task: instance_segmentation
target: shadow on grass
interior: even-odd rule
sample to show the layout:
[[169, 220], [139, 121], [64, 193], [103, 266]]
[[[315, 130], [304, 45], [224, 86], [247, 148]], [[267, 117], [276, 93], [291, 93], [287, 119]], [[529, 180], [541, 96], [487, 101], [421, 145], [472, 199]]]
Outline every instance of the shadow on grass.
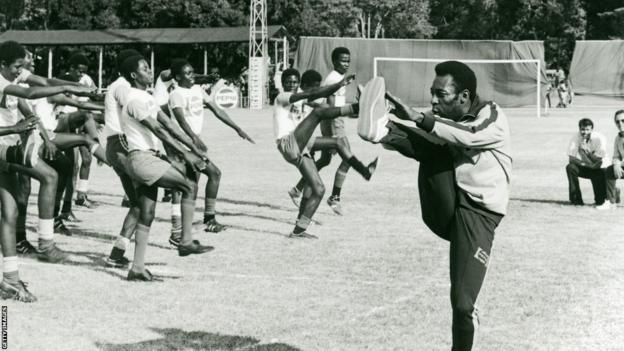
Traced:
[[205, 350], [234, 351], [234, 350], [257, 351], [300, 351], [302, 350], [286, 344], [280, 343], [260, 344], [260, 340], [252, 337], [244, 336], [227, 335], [197, 331], [186, 332], [180, 329], [174, 329], [168, 328], [164, 329], [156, 328], [150, 328], [154, 331], [162, 335], [162, 337], [158, 339], [126, 344], [118, 344], [96, 343], [96, 347], [104, 351], [159, 351], [182, 350], [196, 351]]
[[574, 205], [568, 201], [561, 200], [541, 199], [521, 198], [510, 198], [511, 201], [527, 202], [532, 203], [554, 204], [558, 205], [571, 206], [576, 206]]

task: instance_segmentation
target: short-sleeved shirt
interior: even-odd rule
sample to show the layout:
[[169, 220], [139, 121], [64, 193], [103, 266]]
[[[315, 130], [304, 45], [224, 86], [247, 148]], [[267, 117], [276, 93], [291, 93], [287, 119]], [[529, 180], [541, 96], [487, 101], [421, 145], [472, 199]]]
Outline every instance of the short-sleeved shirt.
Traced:
[[124, 77], [120, 77], [109, 85], [104, 100], [105, 111], [104, 115], [105, 119], [105, 135], [109, 137], [114, 135], [123, 134], [120, 119], [123, 107], [126, 103], [128, 95], [128, 91], [132, 88], [130, 84]]
[[[19, 98], [15, 96], [5, 94], [4, 91], [9, 85], [17, 85], [26, 81], [31, 74], [31, 72], [24, 69], [16, 79], [12, 82], [0, 75], [0, 127], [6, 127], [14, 125], [22, 118], [18, 112], [18, 102]], [[0, 137], [0, 144], [13, 145], [17, 143], [20, 139], [17, 134], [11, 134]]]
[[[610, 161], [607, 155], [606, 138], [601, 134], [592, 130], [589, 140], [585, 140], [578, 132], [571, 139], [568, 146], [568, 156], [572, 157], [580, 161], [583, 166], [591, 168], [597, 168], [606, 167]], [[602, 164], [597, 165], [588, 157], [586, 153], [581, 152], [581, 146], [588, 145], [589, 147], [589, 152], [595, 156], [602, 158]]]
[[160, 151], [160, 146], [159, 139], [145, 126], [140, 122], [148, 118], [152, 118], [157, 121], [158, 112], [160, 108], [155, 102], [154, 97], [145, 91], [134, 88], [131, 88], [128, 92], [127, 104], [122, 109], [121, 120], [123, 129], [127, 139], [129, 150], [141, 150], [145, 151], [150, 150], [155, 150]]
[[199, 135], [202, 131], [204, 116], [204, 110], [203, 106], [204, 101], [210, 101], [210, 97], [205, 92], [199, 85], [193, 85], [191, 88], [177, 87], [169, 93], [169, 106], [171, 113], [171, 117], [177, 122], [173, 114], [173, 108], [181, 108], [187, 123], [195, 134]]
[[[344, 75], [341, 74], [334, 70], [334, 71], [330, 72], [323, 82], [321, 86], [327, 86], [332, 85], [338, 83], [344, 79]], [[339, 107], [346, 105], [346, 87], [344, 86], [339, 89], [333, 94], [335, 103], [334, 106]]]
[[154, 91], [153, 95], [155, 99], [157, 105], [160, 106], [168, 104], [169, 98], [169, 91], [173, 88], [174, 80], [172, 79], [165, 82], [159, 75], [154, 86]]
[[56, 105], [49, 102], [47, 97], [42, 98], [29, 100], [29, 102], [34, 114], [38, 117], [46, 130], [50, 131], [54, 131], [56, 128], [58, 123], [55, 110]]
[[274, 133], [276, 140], [279, 140], [293, 131], [304, 117], [303, 104], [304, 100], [300, 100], [294, 103], [289, 102], [293, 92], [282, 92], [276, 97], [274, 105], [274, 112], [273, 116], [274, 120]]

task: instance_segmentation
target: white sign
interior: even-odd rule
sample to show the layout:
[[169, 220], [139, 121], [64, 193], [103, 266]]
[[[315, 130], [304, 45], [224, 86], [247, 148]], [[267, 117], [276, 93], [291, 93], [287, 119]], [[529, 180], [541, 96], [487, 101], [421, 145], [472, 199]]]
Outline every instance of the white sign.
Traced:
[[248, 81], [249, 103], [249, 109], [262, 109], [263, 105], [264, 98], [264, 87], [265, 65], [265, 58], [261, 57], [250, 57], [249, 60]]
[[239, 95], [238, 90], [232, 88], [227, 86], [224, 86], [218, 90], [214, 96], [214, 102], [219, 106], [226, 109], [236, 107], [238, 106]]

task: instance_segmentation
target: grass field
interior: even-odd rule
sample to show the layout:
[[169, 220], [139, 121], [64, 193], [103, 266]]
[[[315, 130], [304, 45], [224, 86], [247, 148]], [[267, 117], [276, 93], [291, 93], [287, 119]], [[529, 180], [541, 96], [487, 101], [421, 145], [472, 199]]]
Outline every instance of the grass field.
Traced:
[[[343, 190], [344, 217], [336, 216], [323, 201], [315, 219], [322, 223], [309, 229], [319, 240], [287, 240], [297, 213], [286, 192], [298, 178], [296, 169], [284, 162], [274, 146], [271, 111], [233, 110], [230, 115], [258, 142], [255, 146], [245, 142], [213, 118], [209, 118], [203, 133], [212, 157], [223, 173], [218, 209], [221, 221], [231, 227], [222, 234], [207, 234], [197, 228], [197, 238], [216, 247], [212, 253], [180, 259], [169, 245], [169, 204], [159, 203], [147, 256], [148, 267], [160, 281], [146, 284], [125, 282], [126, 271], [106, 268], [102, 264], [120, 227], [125, 211], [119, 206], [123, 192], [112, 170], [94, 165], [90, 183], [92, 198], [101, 204], [96, 210], [74, 209], [83, 222], [71, 227], [74, 237], [56, 237], [61, 247], [72, 253], [72, 263], [57, 265], [40, 263], [32, 259], [21, 259], [20, 274], [39, 299], [34, 305], [3, 301], [8, 308], [8, 350], [433, 350], [450, 350], [450, 312], [447, 244], [428, 231], [421, 221], [416, 182], [418, 164], [380, 147], [364, 143], [355, 134], [354, 120], [348, 123], [353, 150], [365, 162], [380, 154], [380, 167], [369, 184], [352, 171]], [[482, 322], [478, 342], [479, 350], [622, 350], [624, 346], [624, 208], [599, 213], [589, 205], [578, 208], [567, 204], [566, 147], [580, 117], [591, 117], [611, 143], [615, 134], [611, 115], [618, 105], [585, 107], [551, 111], [548, 117], [537, 120], [530, 109], [507, 109], [512, 130], [514, 166], [510, 212], [497, 229], [491, 267], [479, 301]], [[36, 197], [32, 195], [29, 210], [29, 237], [35, 241]], [[330, 190], [337, 161], [321, 173]], [[582, 181], [585, 203], [594, 202], [589, 180]], [[203, 201], [198, 201], [196, 219], [201, 219]]]

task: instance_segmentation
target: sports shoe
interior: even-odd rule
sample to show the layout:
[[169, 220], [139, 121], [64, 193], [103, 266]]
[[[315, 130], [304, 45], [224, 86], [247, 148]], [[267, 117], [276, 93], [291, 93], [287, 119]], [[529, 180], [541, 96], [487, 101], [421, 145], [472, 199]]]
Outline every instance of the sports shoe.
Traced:
[[149, 270], [145, 269], [141, 272], [136, 272], [131, 269], [130, 269], [127, 276], [127, 280], [130, 281], [147, 281], [145, 282], [153, 281], [153, 276]]
[[366, 84], [361, 94], [359, 101], [358, 135], [363, 139], [377, 144], [388, 132], [386, 125], [389, 120], [385, 95], [385, 80], [381, 77], [374, 77]]
[[327, 203], [334, 212], [339, 215], [343, 215], [343, 213], [340, 202], [340, 197], [338, 196], [332, 195], [327, 199]]
[[3, 280], [0, 284], [0, 297], [3, 299], [12, 299], [17, 301], [24, 302], [28, 303], [37, 301], [37, 298], [33, 294], [28, 291], [27, 287], [27, 283], [20, 280], [16, 285], [10, 284]]
[[127, 267], [130, 262], [130, 260], [124, 257], [125, 251], [117, 247], [113, 247], [109, 256], [105, 260], [105, 265], [109, 267], [118, 268], [122, 268]]
[[39, 252], [38, 256], [38, 260], [43, 262], [54, 263], [59, 263], [64, 261], [68, 258], [68, 254], [60, 249], [54, 244], [46, 249]]
[[92, 209], [97, 207], [97, 206], [95, 202], [90, 200], [86, 195], [81, 195], [79, 194], [75, 201], [75, 204], [78, 206], [87, 207], [85, 208]]
[[610, 201], [605, 201], [604, 203], [600, 205], [596, 205], [595, 208], [597, 210], [610, 210], [615, 207], [614, 206]]
[[16, 247], [17, 253], [26, 256], [33, 256], [38, 254], [39, 253], [37, 249], [27, 240], [22, 240], [16, 243]]
[[205, 231], [208, 232], [217, 233], [222, 231], [226, 229], [227, 227], [217, 222], [216, 219], [213, 219], [205, 223], [206, 225]]
[[60, 217], [57, 217], [54, 221], [54, 233], [60, 234], [68, 236], [72, 236], [72, 234], [70, 230], [66, 227]]
[[379, 157], [376, 157], [367, 167], [369, 173], [365, 178], [367, 181], [370, 180], [375, 171], [378, 164]]
[[71, 222], [75, 222], [77, 223], [82, 221], [78, 219], [72, 211], [69, 212], [64, 212], [59, 214], [58, 218], [64, 221]]
[[35, 167], [39, 160], [39, 151], [43, 142], [41, 137], [33, 131], [30, 131], [27, 135], [23, 144], [22, 155], [22, 164], [27, 167]]
[[292, 238], [297, 239], [297, 238], [304, 239], [318, 239], [318, 237], [312, 234], [306, 233], [308, 232], [297, 233], [291, 232], [288, 237], [288, 238]]
[[177, 235], [173, 233], [172, 233], [169, 239], [169, 243], [176, 248], [178, 247], [181, 239], [181, 237], [179, 234]]
[[177, 248], [178, 248], [178, 252], [179, 256], [187, 256], [193, 254], [201, 254], [214, 250], [214, 247], [201, 245], [198, 240], [194, 240], [190, 243], [192, 244], [185, 245], [179, 244]]
[[172, 194], [171, 190], [167, 189], [166, 189], [162, 198], [161, 201], [166, 203], [167, 202], [171, 202], [172, 200]]
[[303, 192], [301, 191], [295, 187], [293, 187], [288, 191], [288, 195], [289, 195], [293, 203], [296, 207], [299, 207]]

